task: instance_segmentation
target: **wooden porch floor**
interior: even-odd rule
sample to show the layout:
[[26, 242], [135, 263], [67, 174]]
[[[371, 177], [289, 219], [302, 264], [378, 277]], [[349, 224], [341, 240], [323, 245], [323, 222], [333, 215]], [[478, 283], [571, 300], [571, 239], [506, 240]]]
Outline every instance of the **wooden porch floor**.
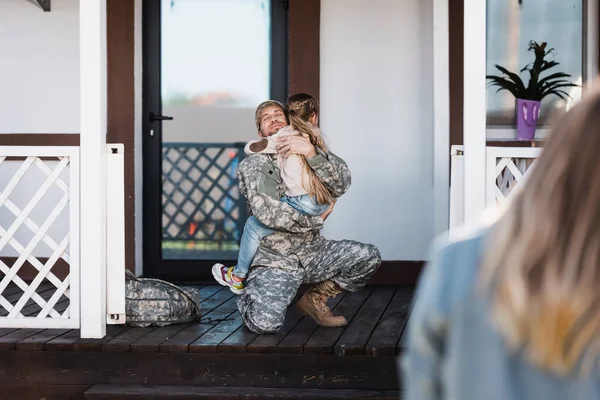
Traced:
[[[0, 354], [5, 368], [0, 368], [0, 391], [52, 387], [79, 394], [95, 385], [111, 386], [118, 385], [173, 385], [183, 387], [245, 387], [263, 390], [372, 390], [397, 392], [396, 356], [401, 350], [401, 339], [408, 316], [413, 287], [403, 286], [372, 286], [355, 293], [344, 293], [329, 302], [335, 313], [343, 315], [349, 320], [348, 326], [341, 328], [320, 328], [309, 318], [301, 316], [293, 306], [289, 308], [285, 323], [278, 333], [271, 335], [258, 335], [251, 332], [243, 325], [235, 304], [236, 298], [228, 289], [215, 285], [200, 286], [202, 314], [201, 321], [163, 327], [135, 328], [124, 326], [108, 326], [106, 337], [98, 340], [80, 339], [78, 330], [0, 329]], [[20, 295], [18, 290], [11, 295], [5, 295], [11, 302]], [[28, 313], [36, 312], [36, 305], [28, 304]], [[10, 379], [17, 374], [21, 380]]]
[[[345, 293], [330, 301], [330, 306], [336, 314], [344, 315], [350, 322], [347, 327], [331, 329], [318, 327], [312, 319], [301, 316], [294, 306], [290, 307], [283, 327], [275, 335], [258, 335], [250, 331], [243, 325], [235, 303], [237, 297], [226, 288], [216, 285], [200, 286], [202, 317], [200, 321], [163, 327], [135, 328], [124, 326], [108, 326], [106, 338], [99, 340], [79, 339], [79, 330], [31, 329], [0, 329], [0, 350], [46, 351], [115, 351], [185, 353], [239, 353], [367, 355], [392, 356], [399, 353], [401, 336], [407, 319], [412, 292], [412, 287], [384, 286], [368, 287], [356, 293]], [[24, 314], [36, 314], [40, 307], [32, 301], [24, 308]], [[8, 301], [16, 302], [20, 296], [20, 290], [9, 289]], [[53, 292], [49, 289], [39, 291], [42, 297], [48, 297]], [[6, 310], [2, 309], [0, 315], [7, 315]], [[64, 302], [57, 309], [64, 310]]]

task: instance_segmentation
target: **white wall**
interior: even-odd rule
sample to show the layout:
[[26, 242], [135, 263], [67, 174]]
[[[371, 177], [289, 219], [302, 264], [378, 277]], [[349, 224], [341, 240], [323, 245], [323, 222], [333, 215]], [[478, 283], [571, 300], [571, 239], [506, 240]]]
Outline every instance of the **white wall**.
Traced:
[[324, 0], [321, 4], [321, 125], [332, 150], [346, 160], [352, 172], [353, 184], [348, 193], [342, 197], [325, 225], [324, 236], [337, 239], [347, 238], [377, 244], [384, 260], [425, 260], [430, 242], [434, 235], [433, 214], [433, 108], [432, 66], [433, 56], [432, 0]]
[[44, 12], [35, 1], [19, 0], [0, 0], [0, 133], [79, 133], [79, 0], [52, 0], [52, 12]]

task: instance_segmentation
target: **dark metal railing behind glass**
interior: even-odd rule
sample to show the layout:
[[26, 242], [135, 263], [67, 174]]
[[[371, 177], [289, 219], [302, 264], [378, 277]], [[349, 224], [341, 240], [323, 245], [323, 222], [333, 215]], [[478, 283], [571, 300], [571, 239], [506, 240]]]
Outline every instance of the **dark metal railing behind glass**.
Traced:
[[233, 252], [237, 251], [245, 221], [247, 217], [246, 201], [240, 194], [238, 189], [237, 168], [244, 156], [243, 143], [163, 143], [162, 180], [162, 232], [163, 250], [176, 251], [181, 256], [175, 258], [191, 258], [182, 253], [213, 252]]

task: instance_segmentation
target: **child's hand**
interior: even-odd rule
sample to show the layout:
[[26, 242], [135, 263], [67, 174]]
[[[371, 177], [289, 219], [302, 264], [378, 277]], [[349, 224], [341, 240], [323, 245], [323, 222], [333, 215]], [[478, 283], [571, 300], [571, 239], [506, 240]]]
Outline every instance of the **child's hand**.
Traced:
[[323, 221], [325, 221], [329, 215], [333, 210], [334, 206], [336, 202], [336, 200], [334, 200], [330, 205], [326, 211], [321, 215], [321, 219], [322, 217]]
[[286, 136], [278, 138], [277, 145], [277, 150], [279, 154], [286, 158], [293, 154], [302, 155], [308, 158], [316, 157], [316, 152], [315, 148], [312, 144], [309, 139], [301, 136]]

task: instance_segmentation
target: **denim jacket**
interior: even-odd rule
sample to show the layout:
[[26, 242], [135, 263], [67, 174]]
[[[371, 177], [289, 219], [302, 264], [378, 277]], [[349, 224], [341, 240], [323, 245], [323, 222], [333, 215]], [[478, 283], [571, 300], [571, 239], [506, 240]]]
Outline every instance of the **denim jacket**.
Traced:
[[406, 400], [565, 400], [600, 399], [600, 378], [597, 371], [587, 378], [569, 377], [560, 377], [532, 365], [521, 352], [509, 353], [503, 338], [492, 324], [490, 317], [490, 304], [478, 285], [478, 272], [484, 245], [485, 229], [456, 240], [437, 241], [430, 264], [425, 268], [416, 292], [413, 308], [406, 332], [405, 352], [401, 357], [402, 382]]

